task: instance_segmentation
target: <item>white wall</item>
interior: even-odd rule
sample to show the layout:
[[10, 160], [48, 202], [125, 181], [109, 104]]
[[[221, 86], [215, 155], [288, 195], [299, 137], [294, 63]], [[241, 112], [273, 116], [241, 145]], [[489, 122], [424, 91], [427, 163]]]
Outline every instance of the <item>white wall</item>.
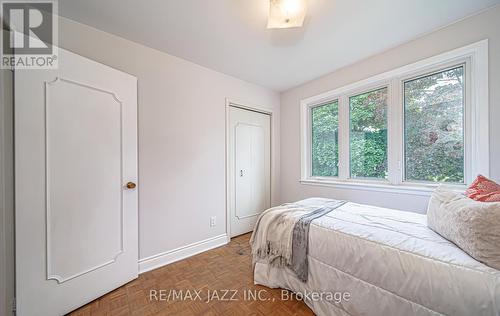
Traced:
[[354, 190], [348, 190], [299, 184], [300, 174], [300, 100], [312, 96], [346, 85], [401, 66], [488, 38], [489, 42], [489, 57], [490, 125], [490, 174], [496, 181], [500, 179], [500, 115], [500, 7], [497, 7], [478, 15], [466, 19], [385, 52], [372, 57], [285, 92], [281, 96], [281, 198], [283, 202], [292, 201], [311, 196], [331, 197], [394, 208], [424, 212], [429, 197]]
[[[225, 143], [225, 101], [226, 97], [261, 106], [274, 111], [273, 122], [273, 147], [275, 154], [272, 190], [273, 204], [279, 203], [279, 116], [279, 94], [272, 91], [208, 69], [164, 53], [66, 19], [61, 18], [59, 30], [61, 47], [136, 76], [138, 80], [139, 138], [139, 217], [140, 258], [146, 258], [167, 252], [177, 248], [225, 234], [226, 230]], [[211, 216], [217, 216], [217, 227], [209, 227]]]

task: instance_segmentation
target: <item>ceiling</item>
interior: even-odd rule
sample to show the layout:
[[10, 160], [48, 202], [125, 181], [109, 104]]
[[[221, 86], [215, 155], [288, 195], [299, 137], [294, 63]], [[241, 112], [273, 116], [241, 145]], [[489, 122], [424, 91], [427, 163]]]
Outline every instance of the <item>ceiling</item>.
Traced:
[[266, 29], [269, 0], [150, 0], [146, 1], [128, 0], [63, 0], [58, 2], [60, 15], [139, 43], [165, 52], [232, 76], [279, 91], [283, 91], [415, 38], [426, 33], [499, 3], [499, 0], [308, 0], [308, 10], [304, 28], [270, 30]]

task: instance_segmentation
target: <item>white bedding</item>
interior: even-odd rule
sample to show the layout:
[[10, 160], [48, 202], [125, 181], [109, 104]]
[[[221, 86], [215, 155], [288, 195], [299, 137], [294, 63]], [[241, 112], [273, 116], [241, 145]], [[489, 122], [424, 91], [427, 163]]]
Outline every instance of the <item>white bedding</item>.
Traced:
[[[427, 227], [425, 215], [351, 203], [348, 203], [311, 223], [309, 239], [309, 280], [305, 283], [300, 282], [288, 268], [271, 267], [261, 262], [256, 263], [254, 273], [254, 282], [268, 287], [289, 289], [295, 292], [318, 293], [349, 292], [350, 298], [339, 303], [326, 300], [305, 300], [317, 315], [500, 315], [500, 271], [489, 267], [473, 259], [453, 244], [444, 239]], [[308, 199], [297, 203], [321, 205], [329, 200], [321, 199]]]

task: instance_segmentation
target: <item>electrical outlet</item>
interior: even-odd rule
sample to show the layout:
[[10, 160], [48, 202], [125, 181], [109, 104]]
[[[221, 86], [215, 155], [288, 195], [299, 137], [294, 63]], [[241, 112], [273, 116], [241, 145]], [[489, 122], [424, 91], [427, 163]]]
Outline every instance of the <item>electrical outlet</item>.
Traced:
[[215, 227], [216, 225], [216, 217], [214, 216], [213, 215], [210, 219], [210, 227]]

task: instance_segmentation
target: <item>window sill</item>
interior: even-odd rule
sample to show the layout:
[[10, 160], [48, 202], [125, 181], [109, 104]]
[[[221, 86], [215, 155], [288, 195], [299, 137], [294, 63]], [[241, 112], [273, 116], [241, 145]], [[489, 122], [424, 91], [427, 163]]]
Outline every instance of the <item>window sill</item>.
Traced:
[[[439, 184], [404, 184], [396, 185], [381, 181], [362, 181], [344, 180], [318, 179], [311, 178], [307, 179], [301, 179], [299, 183], [306, 185], [311, 185], [336, 188], [339, 189], [360, 190], [381, 192], [390, 193], [394, 193], [424, 196], [430, 196], [435, 189], [441, 185]], [[446, 185], [449, 189], [462, 193], [466, 189], [465, 185]]]

